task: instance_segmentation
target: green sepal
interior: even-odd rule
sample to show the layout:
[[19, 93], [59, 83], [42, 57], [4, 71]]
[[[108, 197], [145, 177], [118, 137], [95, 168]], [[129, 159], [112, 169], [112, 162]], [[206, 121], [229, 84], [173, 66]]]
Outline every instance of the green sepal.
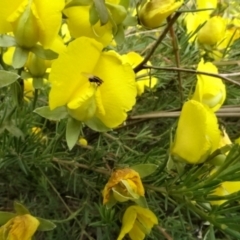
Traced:
[[106, 208], [109, 209], [113, 207], [117, 202], [117, 201], [114, 197], [112, 192], [111, 191], [108, 202], [106, 204]]
[[98, 14], [101, 25], [102, 26], [106, 24], [108, 22], [109, 18], [108, 9], [107, 11], [106, 5], [104, 0], [93, 0], [94, 2], [94, 3], [97, 13]]
[[0, 70], [0, 88], [7, 86], [15, 82], [20, 76], [18, 74], [8, 71]]
[[42, 78], [33, 78], [33, 85], [34, 89], [39, 89], [43, 88], [44, 84], [44, 79]]
[[27, 62], [28, 56], [29, 51], [25, 49], [20, 47], [16, 47], [14, 52], [12, 62], [12, 66], [16, 69], [22, 68], [25, 64]]
[[89, 10], [89, 21], [92, 26], [96, 24], [99, 20], [99, 16], [94, 4], [92, 4], [91, 8]]
[[39, 45], [37, 45], [33, 47], [29, 50], [32, 52], [37, 56], [40, 58], [47, 60], [53, 60], [57, 58], [58, 58], [58, 53], [55, 52], [49, 49], [45, 49], [41, 46]]
[[148, 208], [148, 205], [145, 197], [143, 196], [141, 196], [137, 199], [132, 200], [138, 205], [144, 208]]
[[92, 4], [93, 2], [93, 0], [72, 0], [72, 1], [67, 4], [66, 3], [65, 9], [72, 7], [81, 6], [88, 6]]
[[154, 172], [155, 172], [158, 167], [157, 165], [153, 164], [139, 164], [137, 165], [136, 165], [129, 167], [139, 173], [140, 177], [143, 178], [150, 175]]
[[40, 231], [50, 231], [54, 229], [55, 227], [56, 229], [56, 226], [52, 221], [45, 219], [37, 217], [36, 217], [40, 223], [37, 230]]
[[43, 106], [45, 107], [41, 107], [34, 110], [34, 112], [47, 119], [55, 121], [59, 121], [60, 120], [68, 117], [68, 113], [66, 108], [64, 106], [58, 107], [52, 110], [50, 110], [49, 106]]
[[132, 16], [128, 14], [124, 20], [123, 23], [124, 26], [136, 26], [138, 24], [137, 19], [137, 17], [136, 16]]
[[11, 36], [7, 35], [0, 35], [0, 47], [9, 47], [16, 46], [17, 44], [15, 38]]
[[79, 137], [80, 132], [82, 127], [82, 123], [79, 121], [73, 118], [69, 117], [68, 120], [66, 128], [66, 139], [69, 150], [71, 150], [73, 148], [77, 141]]
[[115, 30], [113, 29], [114, 34], [114, 38], [118, 46], [119, 45], [120, 45], [124, 42], [125, 38], [124, 28], [122, 24], [120, 24], [116, 26]]
[[31, 73], [24, 71], [22, 71], [21, 74], [21, 78], [24, 79], [32, 78], [32, 77]]
[[226, 159], [226, 155], [222, 154], [220, 154], [218, 155], [212, 159], [207, 162], [209, 163], [216, 166], [220, 166], [224, 163]]
[[111, 129], [104, 125], [104, 124], [101, 120], [96, 117], [94, 117], [84, 122], [87, 126], [95, 131], [102, 132], [106, 132], [111, 130]]
[[1, 226], [8, 222], [9, 220], [17, 216], [18, 215], [13, 213], [0, 211], [0, 224]]
[[17, 215], [19, 215], [30, 214], [29, 210], [22, 204], [18, 202], [15, 201], [14, 204], [14, 210], [16, 211]]

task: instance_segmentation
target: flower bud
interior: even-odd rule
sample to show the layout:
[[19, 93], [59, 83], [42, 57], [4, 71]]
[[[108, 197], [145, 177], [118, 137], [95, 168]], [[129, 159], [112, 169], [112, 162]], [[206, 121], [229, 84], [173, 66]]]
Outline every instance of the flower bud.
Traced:
[[160, 26], [162, 22], [176, 10], [181, 6], [183, 2], [182, 0], [178, 1], [172, 0], [148, 0], [139, 11], [139, 19], [140, 21], [145, 27], [150, 28], [155, 28]]
[[13, 28], [13, 32], [17, 42], [19, 46], [23, 47], [24, 48], [30, 48], [34, 46], [38, 41], [39, 37], [39, 28], [37, 19], [33, 12], [31, 8], [31, 7], [30, 3], [29, 5], [24, 7], [26, 8], [21, 12], [20, 16], [15, 13], [11, 15], [9, 20], [12, 24]]
[[45, 60], [38, 57], [34, 54], [30, 54], [29, 59], [27, 66], [27, 67], [29, 71], [33, 77], [42, 77], [46, 71], [46, 67]]

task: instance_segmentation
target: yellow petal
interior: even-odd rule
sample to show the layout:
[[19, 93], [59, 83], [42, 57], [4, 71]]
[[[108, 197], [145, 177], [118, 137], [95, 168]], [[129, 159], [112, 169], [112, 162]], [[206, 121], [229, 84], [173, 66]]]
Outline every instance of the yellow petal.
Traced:
[[217, 119], [213, 112], [209, 108], [194, 100], [190, 100], [184, 104], [179, 120], [174, 142], [171, 151], [172, 155], [191, 164], [197, 164], [205, 161], [208, 155], [218, 148], [219, 143], [220, 139], [220, 131], [218, 128], [218, 124]]
[[67, 20], [69, 30], [72, 37], [77, 38], [83, 36], [93, 38], [100, 42], [105, 46], [107, 46], [112, 40], [112, 26], [110, 22], [109, 22], [105, 25], [101, 26], [100, 21], [99, 21], [93, 26], [91, 26], [89, 19], [89, 14], [90, 6], [80, 6], [78, 7], [73, 7], [65, 9], [64, 12], [68, 19]]
[[7, 19], [11, 13], [15, 11], [13, 10], [16, 10], [23, 1], [24, 0], [17, 0], [11, 1], [11, 5], [8, 0], [1, 0], [0, 3], [0, 33], [4, 33], [11, 32], [12, 30], [12, 25], [7, 20]]
[[[216, 44], [219, 40], [221, 40], [225, 33], [226, 27], [226, 23], [223, 18], [222, 18], [218, 16], [213, 16], [215, 17], [210, 18], [203, 27], [199, 30], [198, 35], [198, 39], [199, 43], [205, 44], [212, 45]], [[210, 33], [212, 34], [209, 34]]]
[[11, 219], [4, 225], [0, 228], [0, 232], [8, 232], [8, 236], [7, 239], [10, 240], [30, 240], [36, 231], [40, 223], [39, 222], [37, 219], [29, 214], [24, 214], [26, 215], [20, 215], [15, 217]]
[[[227, 181], [228, 182], [223, 182], [220, 186], [216, 188], [214, 192], [213, 191], [212, 195], [222, 196], [224, 196], [240, 191], [240, 182], [238, 181], [229, 182]], [[216, 205], [220, 205], [226, 202], [228, 200], [219, 200], [217, 201], [211, 201], [211, 204]]]
[[39, 18], [40, 17], [42, 24], [44, 28], [40, 29], [40, 38], [39, 40], [44, 47], [47, 48], [51, 47], [52, 44], [54, 40], [57, 36], [60, 28], [62, 19], [62, 15], [61, 11], [63, 10], [65, 4], [64, 0], [51, 1], [45, 0], [34, 0], [34, 1]]
[[94, 71], [93, 74], [101, 78], [104, 82], [99, 88], [102, 98], [102, 104], [105, 110], [104, 116], [100, 111], [96, 111], [96, 115], [107, 127], [112, 128], [116, 127], [122, 123], [127, 117], [127, 111], [131, 110], [136, 100], [136, 86], [134, 72], [129, 64], [123, 64], [118, 54], [112, 51], [113, 52], [105, 52], [102, 54]]
[[155, 28], [160, 26], [164, 20], [180, 7], [183, 3], [183, 1], [182, 0], [178, 1], [172, 0], [154, 0], [150, 1], [147, 1], [139, 11], [139, 17], [140, 21], [145, 27], [150, 28]]
[[[202, 25], [209, 19], [209, 15], [204, 15], [196, 13], [188, 13], [190, 14], [186, 14], [186, 16], [184, 20], [187, 30], [187, 34], [190, 35], [192, 35], [189, 39], [188, 41], [191, 43], [192, 42], [194, 42], [197, 36], [197, 32], [196, 32], [198, 28]], [[194, 35], [191, 34], [195, 33], [194, 34]]]
[[[197, 82], [196, 88], [193, 96], [192, 99], [203, 103], [204, 104], [208, 105], [214, 112], [218, 110], [222, 105], [225, 100], [226, 96], [226, 91], [225, 86], [221, 79], [219, 78], [198, 74], [197, 77], [198, 81]], [[205, 64], [202, 58], [200, 62], [198, 65], [197, 71], [202, 71], [204, 72], [217, 74], [218, 70], [215, 65], [210, 62], [206, 62]]]
[[138, 224], [135, 223], [132, 229], [130, 230], [129, 235], [130, 239], [133, 240], [143, 240], [145, 238], [145, 234], [141, 229]]
[[148, 221], [147, 225], [158, 224], [158, 220], [155, 214], [149, 209], [145, 208], [135, 205], [133, 206], [132, 206], [136, 211], [138, 215], [138, 217], [140, 216], [141, 221], [144, 217], [145, 219], [145, 221], [143, 222]]
[[199, 13], [206, 15], [210, 15], [214, 10], [214, 9], [216, 9], [218, 2], [218, 0], [197, 0], [197, 9], [206, 9], [210, 8], [208, 9], [212, 8], [213, 10], [208, 10], [202, 11]]
[[103, 46], [99, 43], [93, 39], [82, 37], [72, 42], [68, 45], [67, 50], [60, 54], [58, 59], [54, 61], [52, 65], [52, 69], [50, 74], [49, 79], [52, 85], [49, 97], [49, 105], [52, 110], [57, 107], [66, 105], [70, 101], [76, 90], [81, 89], [84, 84], [89, 83], [87, 78], [83, 73], [92, 73], [99, 59]]
[[[145, 87], [153, 88], [157, 83], [157, 78], [148, 76], [149, 74], [149, 70], [145, 69], [140, 71], [139, 71], [136, 76], [139, 77], [136, 83], [137, 91], [137, 95], [140, 96], [144, 93], [145, 89]], [[129, 63], [132, 67], [133, 68], [138, 65], [142, 60], [143, 62], [143, 57], [137, 53], [135, 52], [129, 52], [129, 53], [122, 55], [123, 62], [125, 63]], [[151, 65], [151, 61], [146, 64]], [[145, 77], [140, 77], [143, 76]]]
[[134, 208], [130, 207], [128, 207], [123, 216], [122, 225], [122, 227], [119, 235], [117, 239], [118, 240], [122, 240], [125, 235], [130, 232], [131, 228], [132, 229], [137, 216], [137, 214]]

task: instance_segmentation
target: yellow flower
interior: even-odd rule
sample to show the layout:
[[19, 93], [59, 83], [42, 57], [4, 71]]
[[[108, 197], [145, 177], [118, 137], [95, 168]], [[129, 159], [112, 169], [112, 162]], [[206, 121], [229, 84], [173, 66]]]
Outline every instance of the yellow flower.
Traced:
[[4, 225], [0, 227], [0, 239], [7, 240], [31, 240], [39, 225], [40, 224], [38, 220], [34, 217], [29, 214], [24, 214], [26, 215], [19, 215], [11, 219]]
[[[128, 168], [123, 168], [125, 169], [119, 169], [113, 172], [110, 178], [103, 191], [103, 204], [106, 204], [109, 200], [112, 193], [117, 201], [126, 201], [129, 199], [133, 199], [133, 198], [137, 199], [141, 196], [144, 196], [145, 191], [138, 173], [132, 169]], [[134, 195], [129, 194], [129, 189], [126, 187], [129, 187], [131, 191]]]
[[139, 17], [140, 21], [145, 27], [150, 28], [155, 28], [160, 26], [164, 20], [174, 12], [183, 4], [182, 0], [177, 1], [173, 0], [148, 0], [141, 8], [139, 11]]
[[[238, 181], [225, 181], [227, 182], [223, 182], [220, 186], [216, 188], [212, 194], [213, 195], [221, 196], [225, 196], [236, 192], [240, 191], [240, 182]], [[226, 202], [228, 200], [218, 200], [216, 201], [211, 201], [211, 204], [214, 205], [220, 205]]]
[[198, 35], [198, 39], [199, 43], [203, 44], [212, 45], [216, 44], [218, 41], [222, 39], [225, 33], [226, 29], [226, 22], [223, 18], [218, 16], [213, 16], [215, 17], [210, 18], [203, 27], [199, 30]]
[[112, 24], [109, 22], [101, 27], [101, 24], [99, 20], [95, 25], [91, 26], [89, 19], [89, 14], [90, 6], [78, 6], [76, 7], [71, 7], [64, 10], [64, 14], [67, 16], [67, 22], [70, 33], [73, 38], [77, 38], [82, 36], [86, 36], [87, 37], [92, 38], [100, 42], [105, 46], [106, 46], [111, 42], [113, 38], [112, 33]]
[[29, 48], [35, 45], [38, 41], [46, 48], [50, 47], [54, 39], [57, 35], [61, 24], [61, 12], [64, 7], [64, 0], [53, 1], [41, 0], [35, 0], [31, 1], [27, 0], [14, 0], [10, 3], [6, 0], [1, 0], [0, 5], [0, 33], [14, 32], [15, 37], [18, 44], [22, 47]]
[[34, 89], [33, 84], [33, 79], [31, 78], [27, 79], [25, 79], [24, 82], [24, 100], [28, 102], [30, 101], [29, 98], [33, 98]]
[[197, 37], [197, 30], [199, 26], [204, 24], [209, 18], [209, 16], [208, 15], [204, 15], [199, 13], [187, 13], [184, 20], [187, 30], [187, 34], [189, 35], [193, 35], [188, 39], [189, 43], [190, 43], [194, 42]]
[[[218, 110], [222, 105], [226, 98], [226, 89], [224, 84], [220, 78], [218, 78], [210, 76], [198, 74], [197, 77], [197, 83], [195, 91], [193, 96], [192, 99], [200, 102], [209, 106], [214, 112]], [[204, 72], [218, 74], [218, 70], [216, 66], [210, 62], [203, 63], [205, 62], [202, 58], [198, 65], [197, 70], [198, 71], [202, 71]]]
[[182, 110], [179, 120], [173, 145], [171, 149], [171, 153], [176, 160], [184, 161], [190, 164], [196, 164], [204, 162], [210, 154], [218, 148], [220, 139], [220, 131], [218, 127], [217, 119], [211, 109], [199, 102], [194, 100], [190, 100], [185, 103]]
[[214, 10], [215, 9], [216, 9], [218, 2], [218, 0], [197, 0], [197, 8], [198, 10], [203, 9], [208, 9], [212, 8], [212, 10], [205, 10], [198, 13], [201, 13], [203, 15], [207, 15], [209, 16]]
[[126, 234], [128, 234], [131, 240], [142, 240], [144, 239], [146, 234], [149, 234], [152, 228], [155, 224], [158, 224], [158, 220], [154, 213], [151, 210], [135, 205], [128, 207], [123, 216], [122, 223], [122, 227], [119, 235], [117, 239], [118, 240], [122, 240]]
[[[145, 87], [153, 88], [157, 83], [157, 78], [153, 77], [150, 78], [148, 75], [149, 75], [149, 71], [146, 69], [139, 71], [136, 76], [136, 77], [140, 77], [137, 81], [136, 84], [137, 88], [137, 92], [138, 96], [142, 95], [144, 93]], [[135, 52], [130, 52], [122, 56], [124, 62], [125, 62], [129, 63], [132, 67], [133, 68], [139, 64], [143, 59], [143, 57]], [[151, 65], [150, 61], [149, 63], [148, 61], [148, 65]], [[141, 77], [142, 75], [144, 77]]]
[[107, 52], [102, 52], [103, 46], [102, 44], [93, 39], [82, 37], [75, 40], [68, 45], [67, 51], [60, 54], [58, 59], [53, 62], [52, 69], [49, 78], [52, 86], [49, 96], [49, 102], [50, 110], [60, 106], [67, 106], [70, 115], [77, 120], [85, 122], [89, 121], [94, 118], [100, 120], [103, 124], [109, 128], [113, 128], [118, 126], [128, 117], [126, 112], [130, 110], [135, 103], [136, 91], [136, 87], [134, 77], [134, 73], [130, 65], [123, 63], [119, 55], [115, 51]]

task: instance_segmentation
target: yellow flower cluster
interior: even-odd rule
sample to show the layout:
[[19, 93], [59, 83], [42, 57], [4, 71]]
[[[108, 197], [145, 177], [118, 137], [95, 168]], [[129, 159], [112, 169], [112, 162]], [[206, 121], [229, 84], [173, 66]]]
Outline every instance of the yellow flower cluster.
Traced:
[[[210, 57], [216, 60], [220, 59], [225, 56], [223, 55], [234, 42], [236, 40], [240, 38], [239, 21], [236, 17], [229, 16], [229, 14], [215, 15], [213, 10], [216, 10], [218, 4], [217, 0], [197, 0], [197, 8], [198, 12], [186, 14], [185, 19], [184, 19], [189, 37], [189, 43], [193, 43], [196, 39], [199, 44], [200, 48], [204, 49], [204, 53], [206, 51]], [[230, 12], [227, 8], [225, 12]], [[213, 9], [211, 10], [205, 10], [207, 9]]]
[[[137, 172], [130, 168], [126, 168], [122, 169], [119, 169], [113, 172], [106, 185], [103, 191], [103, 204], [107, 204], [114, 201], [123, 202], [130, 200], [137, 202], [140, 197], [144, 197], [145, 191], [141, 181], [140, 175]], [[126, 209], [122, 219], [122, 227], [117, 240], [122, 240], [127, 233], [132, 240], [144, 239], [146, 234], [149, 234], [152, 228], [156, 224], [158, 224], [158, 220], [154, 213], [150, 210], [148, 208], [137, 205], [132, 205]]]

